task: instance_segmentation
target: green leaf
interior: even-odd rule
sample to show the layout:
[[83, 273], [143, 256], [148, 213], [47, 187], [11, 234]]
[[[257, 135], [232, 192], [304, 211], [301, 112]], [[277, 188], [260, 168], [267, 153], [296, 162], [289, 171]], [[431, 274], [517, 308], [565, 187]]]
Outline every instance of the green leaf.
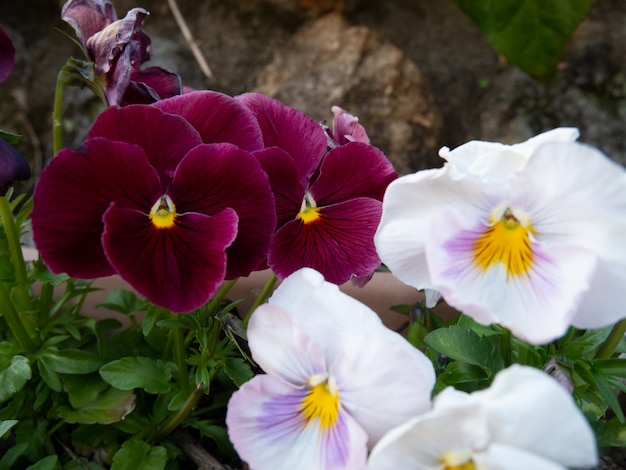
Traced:
[[56, 392], [60, 392], [62, 390], [62, 386], [60, 378], [58, 374], [50, 369], [42, 360], [37, 361], [37, 366], [41, 377], [46, 384], [51, 389]]
[[85, 374], [93, 372], [99, 369], [103, 361], [95, 354], [85, 351], [77, 349], [71, 349], [57, 350], [55, 347], [45, 350], [40, 359], [51, 371], [63, 374]]
[[6, 131], [0, 130], [0, 139], [1, 139], [10, 144], [14, 144], [19, 143], [22, 137], [21, 135], [15, 134], [10, 133]]
[[99, 306], [128, 315], [133, 315], [145, 308], [145, 302], [139, 298], [135, 293], [127, 290], [111, 290], [108, 294], [103, 302]]
[[68, 423], [95, 424], [107, 424], [116, 423], [120, 421], [134, 409], [135, 405], [135, 396], [131, 391], [119, 390], [113, 387], [109, 387], [100, 393], [92, 400], [76, 408], [71, 408], [63, 405], [59, 408], [57, 413], [59, 417]]
[[528, 74], [545, 82], [553, 77], [565, 48], [573, 33], [586, 16], [594, 0], [454, 0], [458, 7], [476, 23], [492, 47], [509, 61]]
[[219, 425], [211, 420], [194, 420], [190, 422], [191, 426], [200, 431], [202, 435], [214, 441], [218, 447], [224, 454], [234, 456], [236, 455], [235, 451], [228, 437], [227, 431], [224, 426]]
[[22, 389], [26, 385], [27, 381], [31, 379], [32, 373], [29, 361], [26, 357], [19, 355], [12, 357], [9, 366], [0, 371], [0, 403], [6, 401]]
[[113, 462], [110, 470], [135, 470], [139, 469], [146, 470], [159, 470], [164, 469], [167, 462], [167, 453], [165, 448], [161, 446], [152, 446], [138, 439], [132, 439], [125, 442], [113, 457]]
[[3, 420], [5, 421], [0, 421], [0, 438], [1, 438], [14, 426], [19, 422], [16, 420]]
[[26, 470], [53, 470], [58, 467], [58, 459], [56, 455], [50, 455], [40, 460], [36, 463], [26, 468]]
[[426, 344], [440, 353], [452, 359], [479, 366], [490, 372], [494, 373], [504, 368], [504, 361], [497, 350], [486, 337], [479, 335], [473, 331], [465, 329], [455, 326], [444, 328], [440, 328], [428, 334], [423, 340]]
[[484, 381], [488, 379], [488, 376], [484, 369], [478, 366], [462, 362], [455, 361], [449, 364], [441, 375], [442, 381], [447, 385], [454, 385], [463, 383]]
[[597, 359], [593, 361], [593, 364], [596, 369], [602, 372], [605, 376], [626, 378], [626, 359], [622, 358], [616, 358], [612, 359]]
[[225, 358], [223, 363], [225, 372], [238, 387], [252, 378], [254, 374], [251, 368], [244, 360], [240, 358], [235, 358], [229, 357]]
[[0, 469], [9, 469], [14, 468], [13, 465], [21, 455], [25, 452], [28, 447], [28, 443], [19, 443], [5, 451], [4, 455], [0, 459]]
[[145, 357], [126, 357], [106, 364], [100, 368], [100, 375], [106, 382], [122, 390], [131, 390], [135, 388], [140, 388], [149, 393], [158, 394], [168, 393], [172, 387], [170, 380], [172, 376], [171, 369], [167, 364], [160, 360], [156, 360]]

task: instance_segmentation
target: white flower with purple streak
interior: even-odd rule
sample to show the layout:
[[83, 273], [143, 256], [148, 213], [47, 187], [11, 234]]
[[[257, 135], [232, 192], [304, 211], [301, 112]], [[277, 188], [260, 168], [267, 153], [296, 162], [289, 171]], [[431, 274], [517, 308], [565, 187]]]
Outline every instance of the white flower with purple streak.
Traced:
[[256, 470], [297, 469], [301, 470], [346, 469], [365, 465], [368, 450], [389, 430], [403, 422], [409, 417], [430, 410], [430, 395], [435, 379], [433, 367], [428, 359], [399, 335], [384, 326], [377, 315], [367, 307], [340, 291], [337, 286], [325, 281], [319, 272], [305, 267], [285, 279], [267, 303], [256, 310], [248, 326], [249, 344], [254, 358], [266, 373], [256, 376], [235, 392], [229, 403], [226, 421], [230, 438], [241, 458]]

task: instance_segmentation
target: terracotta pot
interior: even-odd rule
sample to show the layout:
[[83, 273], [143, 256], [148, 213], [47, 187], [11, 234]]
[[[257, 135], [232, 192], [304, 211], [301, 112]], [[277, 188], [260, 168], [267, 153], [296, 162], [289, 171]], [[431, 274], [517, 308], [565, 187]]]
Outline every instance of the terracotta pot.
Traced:
[[[424, 295], [413, 288], [404, 284], [388, 272], [376, 272], [370, 281], [362, 289], [349, 282], [339, 287], [342, 291], [372, 308], [389, 328], [396, 329], [400, 328], [407, 320], [407, 316], [391, 311], [390, 307], [395, 305], [412, 304], [424, 300]], [[98, 306], [105, 298], [109, 291], [117, 289], [134, 290], [118, 276], [113, 276], [96, 279], [92, 286], [101, 289], [89, 294], [84, 305], [83, 313], [94, 318], [116, 318], [125, 325], [129, 324], [128, 319], [122, 314]], [[228, 294], [228, 298], [232, 300], [244, 298], [245, 300], [240, 304], [243, 311], [248, 309], [267, 281], [271, 271], [267, 270], [253, 273], [245, 278], [240, 278]], [[458, 315], [457, 311], [441, 302], [434, 310], [441, 318], [448, 319]], [[24, 255], [27, 260], [37, 260], [37, 251], [32, 248], [24, 248]]]

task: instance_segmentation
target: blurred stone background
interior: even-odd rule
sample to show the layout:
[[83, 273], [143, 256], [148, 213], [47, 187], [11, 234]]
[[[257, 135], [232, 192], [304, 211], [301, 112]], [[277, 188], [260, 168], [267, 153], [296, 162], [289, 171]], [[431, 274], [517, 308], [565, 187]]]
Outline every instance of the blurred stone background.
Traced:
[[[210, 81], [203, 75], [177, 25], [166, 0], [112, 0], [120, 18], [131, 8], [139, 5], [151, 12], [143, 27], [153, 40], [153, 59], [144, 66], [160, 65], [180, 74], [186, 87], [213, 89], [234, 95], [253, 90], [271, 95], [319, 120], [332, 120], [331, 105], [338, 105], [359, 117], [375, 145], [384, 150], [400, 173], [442, 165], [436, 151], [443, 145], [454, 147], [474, 138], [514, 143], [557, 126], [575, 126], [581, 129], [581, 140], [593, 144], [621, 163], [626, 163], [626, 0], [597, 0], [565, 52], [557, 77], [549, 84], [541, 84], [499, 58], [474, 24], [449, 0], [177, 0], [178, 5], [214, 76]], [[16, 68], [0, 89], [0, 129], [25, 135], [18, 149], [31, 160], [36, 175], [51, 156], [51, 111], [57, 72], [71, 55], [82, 58], [70, 27], [59, 19], [62, 0], [0, 0], [0, 23], [17, 47]], [[102, 106], [87, 90], [67, 89], [65, 96], [65, 145], [77, 146]]]

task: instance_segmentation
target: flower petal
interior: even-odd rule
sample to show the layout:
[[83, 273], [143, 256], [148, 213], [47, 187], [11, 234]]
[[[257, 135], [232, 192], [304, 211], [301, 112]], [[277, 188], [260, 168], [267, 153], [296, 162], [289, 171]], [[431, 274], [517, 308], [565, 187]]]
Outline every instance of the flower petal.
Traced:
[[445, 209], [432, 221], [430, 238], [427, 243], [426, 256], [433, 283], [450, 305], [473, 317], [477, 321], [484, 324], [499, 323], [508, 328], [517, 336], [534, 344], [542, 344], [560, 337], [567, 329], [581, 299], [589, 287], [589, 282], [596, 268], [596, 257], [584, 248], [561, 246], [544, 246], [531, 239], [532, 263], [527, 273], [511, 274], [501, 262], [485, 268], [476, 264], [476, 243], [488, 227], [480, 221], [486, 218], [452, 209]]
[[203, 144], [196, 147], [189, 152], [178, 167], [169, 191], [179, 210], [183, 212], [198, 212], [209, 215], [218, 213], [226, 208], [232, 208], [238, 216], [238, 226], [237, 237], [227, 251], [228, 261], [226, 278], [230, 279], [248, 275], [259, 267], [265, 261], [276, 223], [275, 203], [267, 174], [263, 171], [259, 162], [253, 155], [232, 144]]
[[[134, 70], [130, 75], [131, 84], [134, 82], [150, 89], [156, 95], [157, 99], [163, 99], [182, 94], [182, 86], [181, 79], [179, 75], [168, 71], [160, 67], [150, 67], [143, 70]], [[131, 100], [129, 96], [129, 89], [124, 96], [124, 100], [127, 104], [134, 103], [139, 103], [136, 98]], [[148, 103], [154, 102], [155, 100], [149, 101], [141, 101]]]
[[513, 365], [497, 374], [490, 388], [471, 395], [471, 402], [481, 403], [489, 418], [494, 441], [515, 446], [544, 457], [567, 467], [590, 467], [597, 464], [598, 457], [595, 436], [589, 424], [572, 398], [564, 388], [546, 373], [531, 367]]
[[147, 211], [162, 193], [158, 177], [141, 148], [130, 144], [96, 138], [86, 141], [82, 150], [63, 149], [45, 168], [35, 189], [32, 219], [34, 241], [43, 259], [54, 273], [67, 272], [71, 277], [91, 279], [115, 273], [104, 253], [101, 243], [101, 237], [104, 229], [102, 218], [110, 203], [116, 201], [124, 207]]
[[268, 257], [268, 263], [280, 280], [303, 267], [310, 267], [320, 271], [329, 282], [340, 284], [347, 282], [352, 276], [368, 276], [381, 264], [374, 245], [373, 239], [381, 213], [381, 202], [368, 198], [356, 198], [344, 202], [320, 208], [318, 220], [306, 223], [298, 219], [288, 222], [275, 233]]
[[14, 184], [15, 182], [29, 179], [31, 175], [30, 168], [27, 161], [25, 159], [13, 146], [6, 142], [0, 137], [0, 195], [5, 195], [10, 186]]
[[306, 470], [345, 469], [356, 468], [365, 464], [367, 451], [366, 444], [367, 437], [365, 433], [344, 410], [340, 410], [339, 419], [333, 427], [324, 431], [315, 423], [306, 424], [300, 408], [307, 390], [297, 389], [275, 377], [263, 375], [257, 375], [233, 394], [229, 402], [226, 419], [229, 436], [241, 458], [253, 468], [260, 470], [291, 470], [295, 468]]
[[530, 469], [537, 470], [566, 470], [568, 469], [564, 466], [549, 460], [541, 456], [525, 450], [517, 448], [512, 445], [506, 445], [498, 443], [493, 443], [483, 452], [477, 453], [474, 457], [474, 461], [478, 468], [487, 468], [491, 470], [526, 470]]
[[107, 256], [119, 275], [134, 288], [157, 305], [175, 312], [187, 312], [199, 307], [211, 297], [224, 278], [226, 263], [225, 251], [237, 234], [237, 217], [234, 211], [227, 209], [213, 216], [191, 213], [178, 215], [174, 227], [163, 229], [155, 228], [146, 213], [112, 204], [104, 216], [105, 229], [102, 242]]
[[342, 338], [342, 350], [329, 369], [330, 373], [336, 380], [342, 405], [348, 412], [367, 432], [370, 446], [376, 443], [386, 432], [406, 421], [408, 417], [424, 413], [431, 408], [430, 398], [435, 381], [435, 373], [431, 361], [420, 351], [409, 344], [403, 336], [381, 327], [377, 332], [364, 334], [357, 330]]
[[125, 142], [138, 145], [143, 148], [151, 164], [158, 172], [165, 188], [169, 182], [178, 164], [190, 149], [202, 143], [200, 136], [193, 127], [183, 119], [178, 116], [165, 113], [152, 106], [142, 105], [130, 105], [122, 108], [110, 107], [101, 113], [88, 133], [88, 137], [104, 137], [110, 140]]
[[396, 178], [397, 174], [385, 155], [375, 147], [358, 142], [352, 142], [331, 150], [323, 159], [320, 168], [320, 174], [310, 187], [310, 191], [318, 206], [324, 206], [334, 204], [351, 198], [366, 197], [382, 200], [385, 191], [390, 182]]
[[85, 46], [88, 39], [109, 24], [117, 20], [117, 15], [114, 6], [110, 0], [68, 0], [63, 6], [61, 13], [61, 18], [66, 22], [72, 26], [81, 44]]
[[299, 111], [284, 105], [277, 100], [270, 98], [259, 93], [246, 93], [236, 98], [250, 109], [258, 121], [262, 132], [265, 147], [279, 147], [286, 151], [295, 161], [301, 182], [305, 183], [313, 174], [327, 149], [327, 141], [325, 133], [318, 123]]
[[338, 106], [332, 106], [331, 110], [334, 116], [333, 121], [333, 132], [329, 135], [336, 143], [338, 145], [344, 145], [350, 142], [361, 142], [366, 144], [370, 144], [370, 140], [363, 126], [358, 123], [358, 118], [350, 114]]
[[11, 40], [4, 30], [0, 27], [0, 83], [4, 82], [10, 74], [13, 69], [15, 60], [15, 49]]
[[166, 112], [179, 115], [189, 122], [200, 134], [204, 143], [232, 143], [248, 151], [262, 150], [263, 142], [260, 128], [251, 112], [236, 99], [227, 95], [213, 91], [203, 91], [195, 91], [156, 102], [154, 106]]

